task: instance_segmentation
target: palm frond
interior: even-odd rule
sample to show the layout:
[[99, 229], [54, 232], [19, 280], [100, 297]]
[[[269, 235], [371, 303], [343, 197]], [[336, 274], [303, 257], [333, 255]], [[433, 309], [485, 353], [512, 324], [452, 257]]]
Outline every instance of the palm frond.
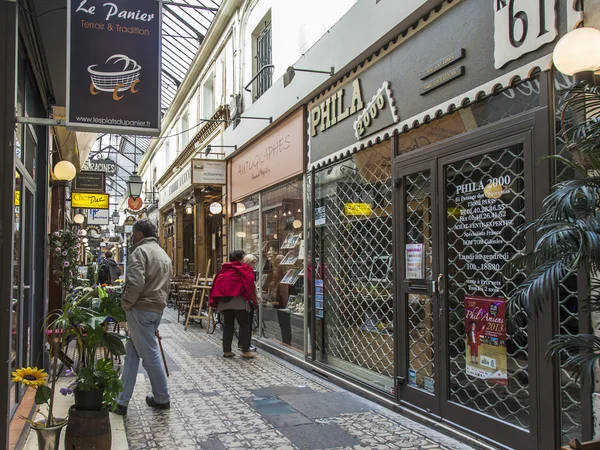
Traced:
[[593, 376], [594, 369], [600, 358], [600, 337], [590, 334], [580, 334], [576, 335], [564, 335], [558, 336], [550, 342], [546, 354], [546, 358], [550, 359], [555, 357], [566, 358], [566, 360], [562, 366], [566, 370], [574, 373], [576, 380], [585, 375]]

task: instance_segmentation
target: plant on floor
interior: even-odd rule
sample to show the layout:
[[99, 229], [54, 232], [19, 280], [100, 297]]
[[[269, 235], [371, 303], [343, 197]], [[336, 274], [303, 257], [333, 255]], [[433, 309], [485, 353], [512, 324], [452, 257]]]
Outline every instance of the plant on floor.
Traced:
[[[560, 284], [569, 277], [579, 277], [580, 283], [586, 285], [579, 304], [591, 312], [600, 312], [600, 280], [597, 273], [600, 268], [600, 92], [598, 87], [581, 84], [564, 91], [565, 101], [561, 112], [562, 134], [567, 143], [571, 158], [556, 156], [552, 158], [574, 170], [578, 176], [555, 184], [551, 192], [543, 202], [543, 213], [535, 220], [521, 227], [522, 235], [532, 230], [537, 233], [537, 243], [529, 253], [515, 257], [507, 267], [507, 272], [512, 275], [517, 270], [523, 270], [525, 279], [511, 296], [508, 304], [511, 317], [518, 317], [517, 310], [526, 311], [530, 318], [534, 318], [541, 313], [545, 305], [560, 294]], [[547, 358], [562, 356], [564, 363], [564, 368], [574, 372], [576, 376], [591, 375], [600, 358], [600, 337], [590, 333], [568, 335], [558, 335], [549, 343]], [[566, 122], [567, 114], [585, 118], [571, 125]]]
[[[77, 372], [74, 384], [71, 389], [78, 391], [85, 391], [104, 390], [104, 404], [110, 404], [122, 388], [119, 378], [119, 370], [113, 367], [112, 361], [103, 357], [98, 359], [98, 352], [104, 349], [114, 357], [125, 355], [125, 348], [122, 335], [107, 330], [106, 325], [109, 313], [118, 316], [119, 312], [103, 290], [99, 288], [84, 288], [75, 290], [67, 299], [62, 310], [59, 310], [49, 315], [49, 329], [54, 330], [61, 330], [62, 345], [66, 347], [68, 340], [75, 339], [78, 351], [83, 360], [84, 367]], [[63, 394], [71, 392], [63, 391]]]

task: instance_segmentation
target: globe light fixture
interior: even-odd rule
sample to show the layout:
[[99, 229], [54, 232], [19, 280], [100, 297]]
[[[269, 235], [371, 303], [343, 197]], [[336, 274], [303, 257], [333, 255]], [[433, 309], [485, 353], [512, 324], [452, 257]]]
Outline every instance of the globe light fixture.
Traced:
[[73, 222], [80, 225], [81, 223], [82, 225], [85, 220], [85, 217], [81, 214], [76, 214], [73, 218]]
[[116, 209], [111, 216], [113, 224], [116, 225], [118, 225], [120, 221], [120, 215], [118, 211]]
[[63, 160], [59, 162], [54, 166], [54, 178], [59, 181], [66, 181], [68, 182], [74, 179], [76, 175], [76, 169], [74, 165], [69, 161]]
[[134, 171], [129, 178], [127, 182], [128, 189], [129, 193], [129, 196], [135, 200], [140, 197], [142, 191], [143, 185], [143, 181], [142, 179], [135, 170]]
[[246, 209], [246, 207], [244, 203], [237, 203], [236, 206], [236, 213], [241, 213], [245, 211]]
[[302, 226], [302, 222], [299, 220], [294, 220], [293, 225], [294, 228], [297, 229], [301, 228]]
[[553, 61], [557, 70], [566, 75], [574, 76], [576, 84], [583, 81], [593, 84], [594, 72], [600, 69], [600, 30], [588, 27], [582, 27], [571, 31], [563, 36], [556, 45], [553, 54]]
[[221, 214], [223, 207], [220, 202], [214, 202], [210, 204], [209, 209], [210, 213], [214, 215]]

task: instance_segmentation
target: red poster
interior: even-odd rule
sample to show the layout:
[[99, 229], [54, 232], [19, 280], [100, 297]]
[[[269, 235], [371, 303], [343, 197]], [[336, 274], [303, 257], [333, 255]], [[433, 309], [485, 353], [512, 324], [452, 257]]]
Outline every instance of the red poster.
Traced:
[[507, 379], [506, 332], [506, 307], [505, 300], [501, 298], [491, 298], [475, 296], [465, 296], [464, 300], [465, 308], [466, 371], [467, 375], [506, 385]]

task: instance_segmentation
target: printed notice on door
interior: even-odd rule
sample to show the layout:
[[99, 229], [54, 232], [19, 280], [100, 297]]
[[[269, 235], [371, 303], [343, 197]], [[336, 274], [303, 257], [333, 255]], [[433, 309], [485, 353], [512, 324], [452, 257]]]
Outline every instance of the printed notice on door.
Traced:
[[406, 244], [406, 279], [425, 279], [425, 244]]
[[466, 373], [470, 376], [502, 384], [507, 384], [506, 320], [505, 315], [506, 307], [504, 298], [488, 298], [476, 296], [465, 296], [464, 304], [465, 312], [465, 330], [466, 334], [465, 343]]

